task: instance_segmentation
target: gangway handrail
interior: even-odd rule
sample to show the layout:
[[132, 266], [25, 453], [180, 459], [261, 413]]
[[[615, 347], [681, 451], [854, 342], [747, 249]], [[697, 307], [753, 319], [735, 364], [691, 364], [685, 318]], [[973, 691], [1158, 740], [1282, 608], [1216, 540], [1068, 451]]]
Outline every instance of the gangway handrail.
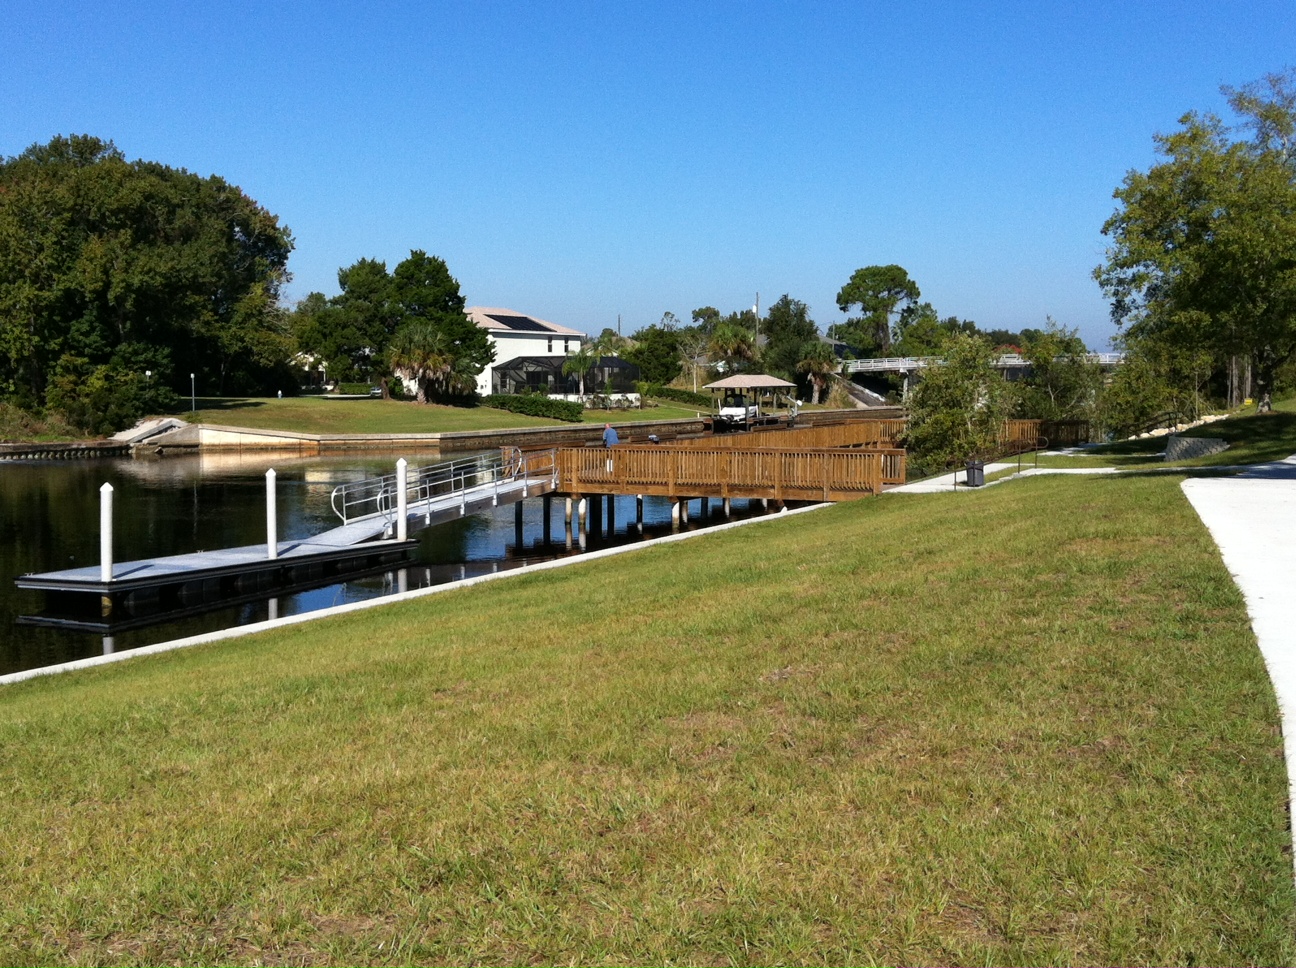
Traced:
[[[498, 454], [453, 460], [406, 469], [407, 505], [411, 507], [442, 497], [458, 494], [464, 499], [469, 489], [491, 485], [496, 496], [501, 483], [534, 477], [547, 477], [556, 481], [557, 465], [553, 450], [524, 454], [517, 447], [503, 447]], [[338, 485], [331, 493], [331, 507], [344, 524], [378, 515], [389, 525], [393, 522], [397, 505], [397, 475], [393, 473]]]

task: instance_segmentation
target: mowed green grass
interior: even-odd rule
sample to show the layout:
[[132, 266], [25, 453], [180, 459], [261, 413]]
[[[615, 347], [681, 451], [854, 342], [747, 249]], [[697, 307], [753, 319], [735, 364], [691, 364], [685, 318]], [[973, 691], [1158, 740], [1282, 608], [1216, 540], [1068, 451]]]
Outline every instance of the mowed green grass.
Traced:
[[1291, 964], [1296, 957], [1285, 777], [1275, 701], [1238, 592], [1174, 479], [1027, 479], [973, 494], [892, 495], [251, 637], [4, 688], [0, 705], [0, 963], [608, 963]]
[[[330, 400], [315, 396], [290, 398], [199, 398], [204, 406], [195, 412], [184, 412], [179, 415], [189, 421], [262, 429], [271, 429], [316, 434], [436, 433], [569, 425], [562, 421], [535, 417], [484, 407], [456, 407], [380, 399]], [[615, 423], [692, 418], [696, 417], [697, 410], [668, 405], [628, 411], [586, 411], [585, 423]]]

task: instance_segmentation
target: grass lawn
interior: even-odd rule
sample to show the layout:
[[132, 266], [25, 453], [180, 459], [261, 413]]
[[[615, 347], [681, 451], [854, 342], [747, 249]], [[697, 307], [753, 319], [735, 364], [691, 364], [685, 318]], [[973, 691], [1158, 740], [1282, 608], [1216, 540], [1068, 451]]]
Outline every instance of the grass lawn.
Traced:
[[1172, 477], [1026, 479], [974, 494], [890, 495], [658, 548], [116, 666], [7, 687], [0, 696], [0, 963], [1057, 963], [1292, 963], [1296, 958], [1285, 778], [1275, 701], [1237, 589]]
[[[178, 415], [191, 422], [202, 422], [260, 429], [273, 429], [315, 434], [430, 433], [564, 425], [562, 421], [528, 416], [485, 407], [467, 408], [387, 400], [326, 400], [320, 397], [307, 396], [292, 398], [200, 398], [205, 405], [194, 413], [184, 412]], [[658, 407], [631, 411], [586, 411], [585, 423], [626, 422], [696, 417], [696, 410], [669, 404]]]

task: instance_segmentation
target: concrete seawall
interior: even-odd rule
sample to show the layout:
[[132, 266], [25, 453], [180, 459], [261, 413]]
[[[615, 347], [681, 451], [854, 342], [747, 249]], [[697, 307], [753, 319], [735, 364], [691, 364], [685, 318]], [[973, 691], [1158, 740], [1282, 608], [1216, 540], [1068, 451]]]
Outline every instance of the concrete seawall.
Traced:
[[[530, 448], [595, 445], [601, 441], [602, 428], [597, 424], [577, 424], [541, 427], [417, 434], [313, 434], [276, 430], [266, 430], [211, 424], [196, 424], [138, 445], [136, 452], [139, 456], [222, 451], [257, 451], [290, 453], [306, 456], [363, 452], [387, 452], [422, 449], [443, 454], [488, 450], [503, 446]], [[706, 430], [703, 419], [681, 419], [654, 421], [615, 421], [613, 412], [607, 415], [624, 439], [642, 439], [653, 433], [663, 438], [700, 435]], [[797, 419], [798, 428], [863, 419], [892, 419], [903, 414], [901, 408], [879, 408], [867, 411], [818, 411], [801, 414]]]

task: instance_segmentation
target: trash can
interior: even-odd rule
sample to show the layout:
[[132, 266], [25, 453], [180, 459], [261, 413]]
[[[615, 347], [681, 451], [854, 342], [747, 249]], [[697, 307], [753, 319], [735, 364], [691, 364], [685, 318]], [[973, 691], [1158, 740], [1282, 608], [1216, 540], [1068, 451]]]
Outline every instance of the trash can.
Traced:
[[966, 484], [970, 487], [980, 487], [984, 485], [984, 462], [980, 460], [970, 459], [966, 463]]

